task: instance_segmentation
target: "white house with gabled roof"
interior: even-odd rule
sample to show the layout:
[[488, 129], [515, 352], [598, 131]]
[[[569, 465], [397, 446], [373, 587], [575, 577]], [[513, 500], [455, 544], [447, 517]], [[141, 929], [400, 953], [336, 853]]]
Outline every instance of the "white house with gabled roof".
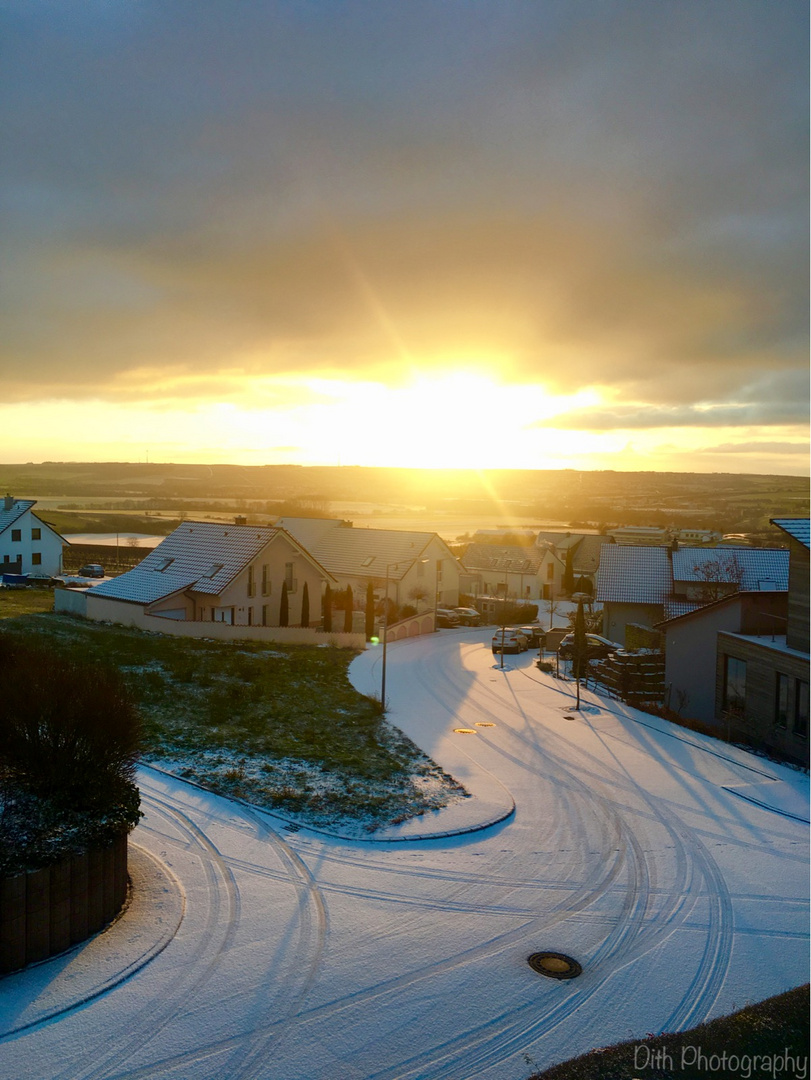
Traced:
[[367, 587], [371, 580], [377, 601], [383, 600], [387, 577], [389, 598], [398, 605], [411, 605], [420, 611], [441, 607], [453, 607], [459, 604], [459, 581], [463, 568], [445, 543], [436, 533], [402, 530], [355, 528], [349, 522], [336, 519], [281, 518], [276, 524], [292, 533], [337, 580], [341, 588], [352, 587], [356, 607], [364, 607]]
[[186, 521], [167, 537], [136, 568], [87, 590], [87, 617], [131, 625], [141, 625], [140, 614], [190, 622], [218, 622], [241, 626], [279, 626], [283, 592], [287, 598], [289, 627], [304, 625], [303, 603], [306, 585], [308, 601], [307, 626], [318, 626], [321, 618], [323, 588], [328, 583], [335, 588], [336, 580], [297, 540], [282, 528]]
[[0, 503], [0, 572], [27, 575], [34, 577], [49, 578], [61, 573], [63, 548], [67, 541], [32, 511], [37, 500], [21, 500], [7, 494]]

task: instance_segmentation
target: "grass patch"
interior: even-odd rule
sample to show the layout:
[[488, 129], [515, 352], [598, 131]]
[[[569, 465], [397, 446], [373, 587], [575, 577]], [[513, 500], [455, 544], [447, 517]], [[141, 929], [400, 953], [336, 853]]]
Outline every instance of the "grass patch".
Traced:
[[264, 807], [299, 814], [313, 824], [346, 826], [353, 822], [362, 833], [441, 807], [465, 794], [463, 789], [381, 716], [378, 702], [357, 692], [348, 681], [347, 670], [355, 651], [322, 646], [216, 642], [176, 638], [59, 615], [34, 613], [4, 621], [1, 632], [46, 642], [56, 652], [114, 666], [122, 673], [143, 716], [145, 759], [220, 793], [238, 797]]
[[15, 618], [24, 615], [39, 613], [52, 612], [54, 607], [54, 595], [52, 589], [41, 587], [29, 587], [21, 589], [5, 588], [0, 588], [0, 620]]
[[[628, 1080], [634, 1076], [648, 1080], [755, 1080], [761, 1077], [804, 1077], [808, 1075], [807, 1060], [809, 1041], [809, 988], [808, 984], [684, 1032], [661, 1035], [594, 1051], [533, 1075], [529, 1080]], [[796, 1067], [784, 1058], [787, 1053], [797, 1062]]]

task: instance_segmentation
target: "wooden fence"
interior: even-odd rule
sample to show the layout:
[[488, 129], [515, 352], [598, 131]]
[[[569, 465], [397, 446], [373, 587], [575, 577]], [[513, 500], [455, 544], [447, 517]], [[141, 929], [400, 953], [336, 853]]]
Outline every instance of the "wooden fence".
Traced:
[[106, 848], [69, 856], [43, 869], [0, 879], [0, 972], [6, 973], [57, 954], [93, 935], [114, 919], [127, 898], [127, 834], [124, 833]]

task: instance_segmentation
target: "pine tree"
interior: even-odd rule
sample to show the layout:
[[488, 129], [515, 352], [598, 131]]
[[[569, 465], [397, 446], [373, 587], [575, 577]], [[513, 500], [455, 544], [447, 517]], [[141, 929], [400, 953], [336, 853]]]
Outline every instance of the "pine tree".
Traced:
[[562, 581], [562, 586], [564, 591], [567, 595], [571, 596], [574, 591], [574, 575], [573, 558], [574, 552], [572, 547], [568, 547], [566, 552], [565, 565]]
[[280, 627], [287, 627], [289, 624], [289, 612], [288, 589], [287, 582], [283, 581], [280, 601], [279, 624]]
[[351, 585], [347, 585], [345, 593], [344, 632], [348, 633], [352, 632], [353, 624], [353, 594]]
[[305, 628], [309, 627], [310, 616], [309, 607], [309, 595], [308, 584], [305, 580], [303, 587], [302, 598], [301, 622], [301, 626]]
[[323, 599], [323, 622], [324, 630], [328, 632], [332, 632], [332, 592], [329, 583], [327, 583]]

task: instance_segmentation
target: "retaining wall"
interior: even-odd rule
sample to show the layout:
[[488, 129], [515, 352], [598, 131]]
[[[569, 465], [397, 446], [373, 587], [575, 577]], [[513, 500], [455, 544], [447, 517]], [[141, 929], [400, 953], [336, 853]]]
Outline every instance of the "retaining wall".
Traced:
[[70, 856], [39, 870], [0, 879], [0, 973], [7, 973], [62, 952], [99, 931], [115, 917], [125, 902], [127, 890], [127, 835], [125, 832], [108, 847]]

